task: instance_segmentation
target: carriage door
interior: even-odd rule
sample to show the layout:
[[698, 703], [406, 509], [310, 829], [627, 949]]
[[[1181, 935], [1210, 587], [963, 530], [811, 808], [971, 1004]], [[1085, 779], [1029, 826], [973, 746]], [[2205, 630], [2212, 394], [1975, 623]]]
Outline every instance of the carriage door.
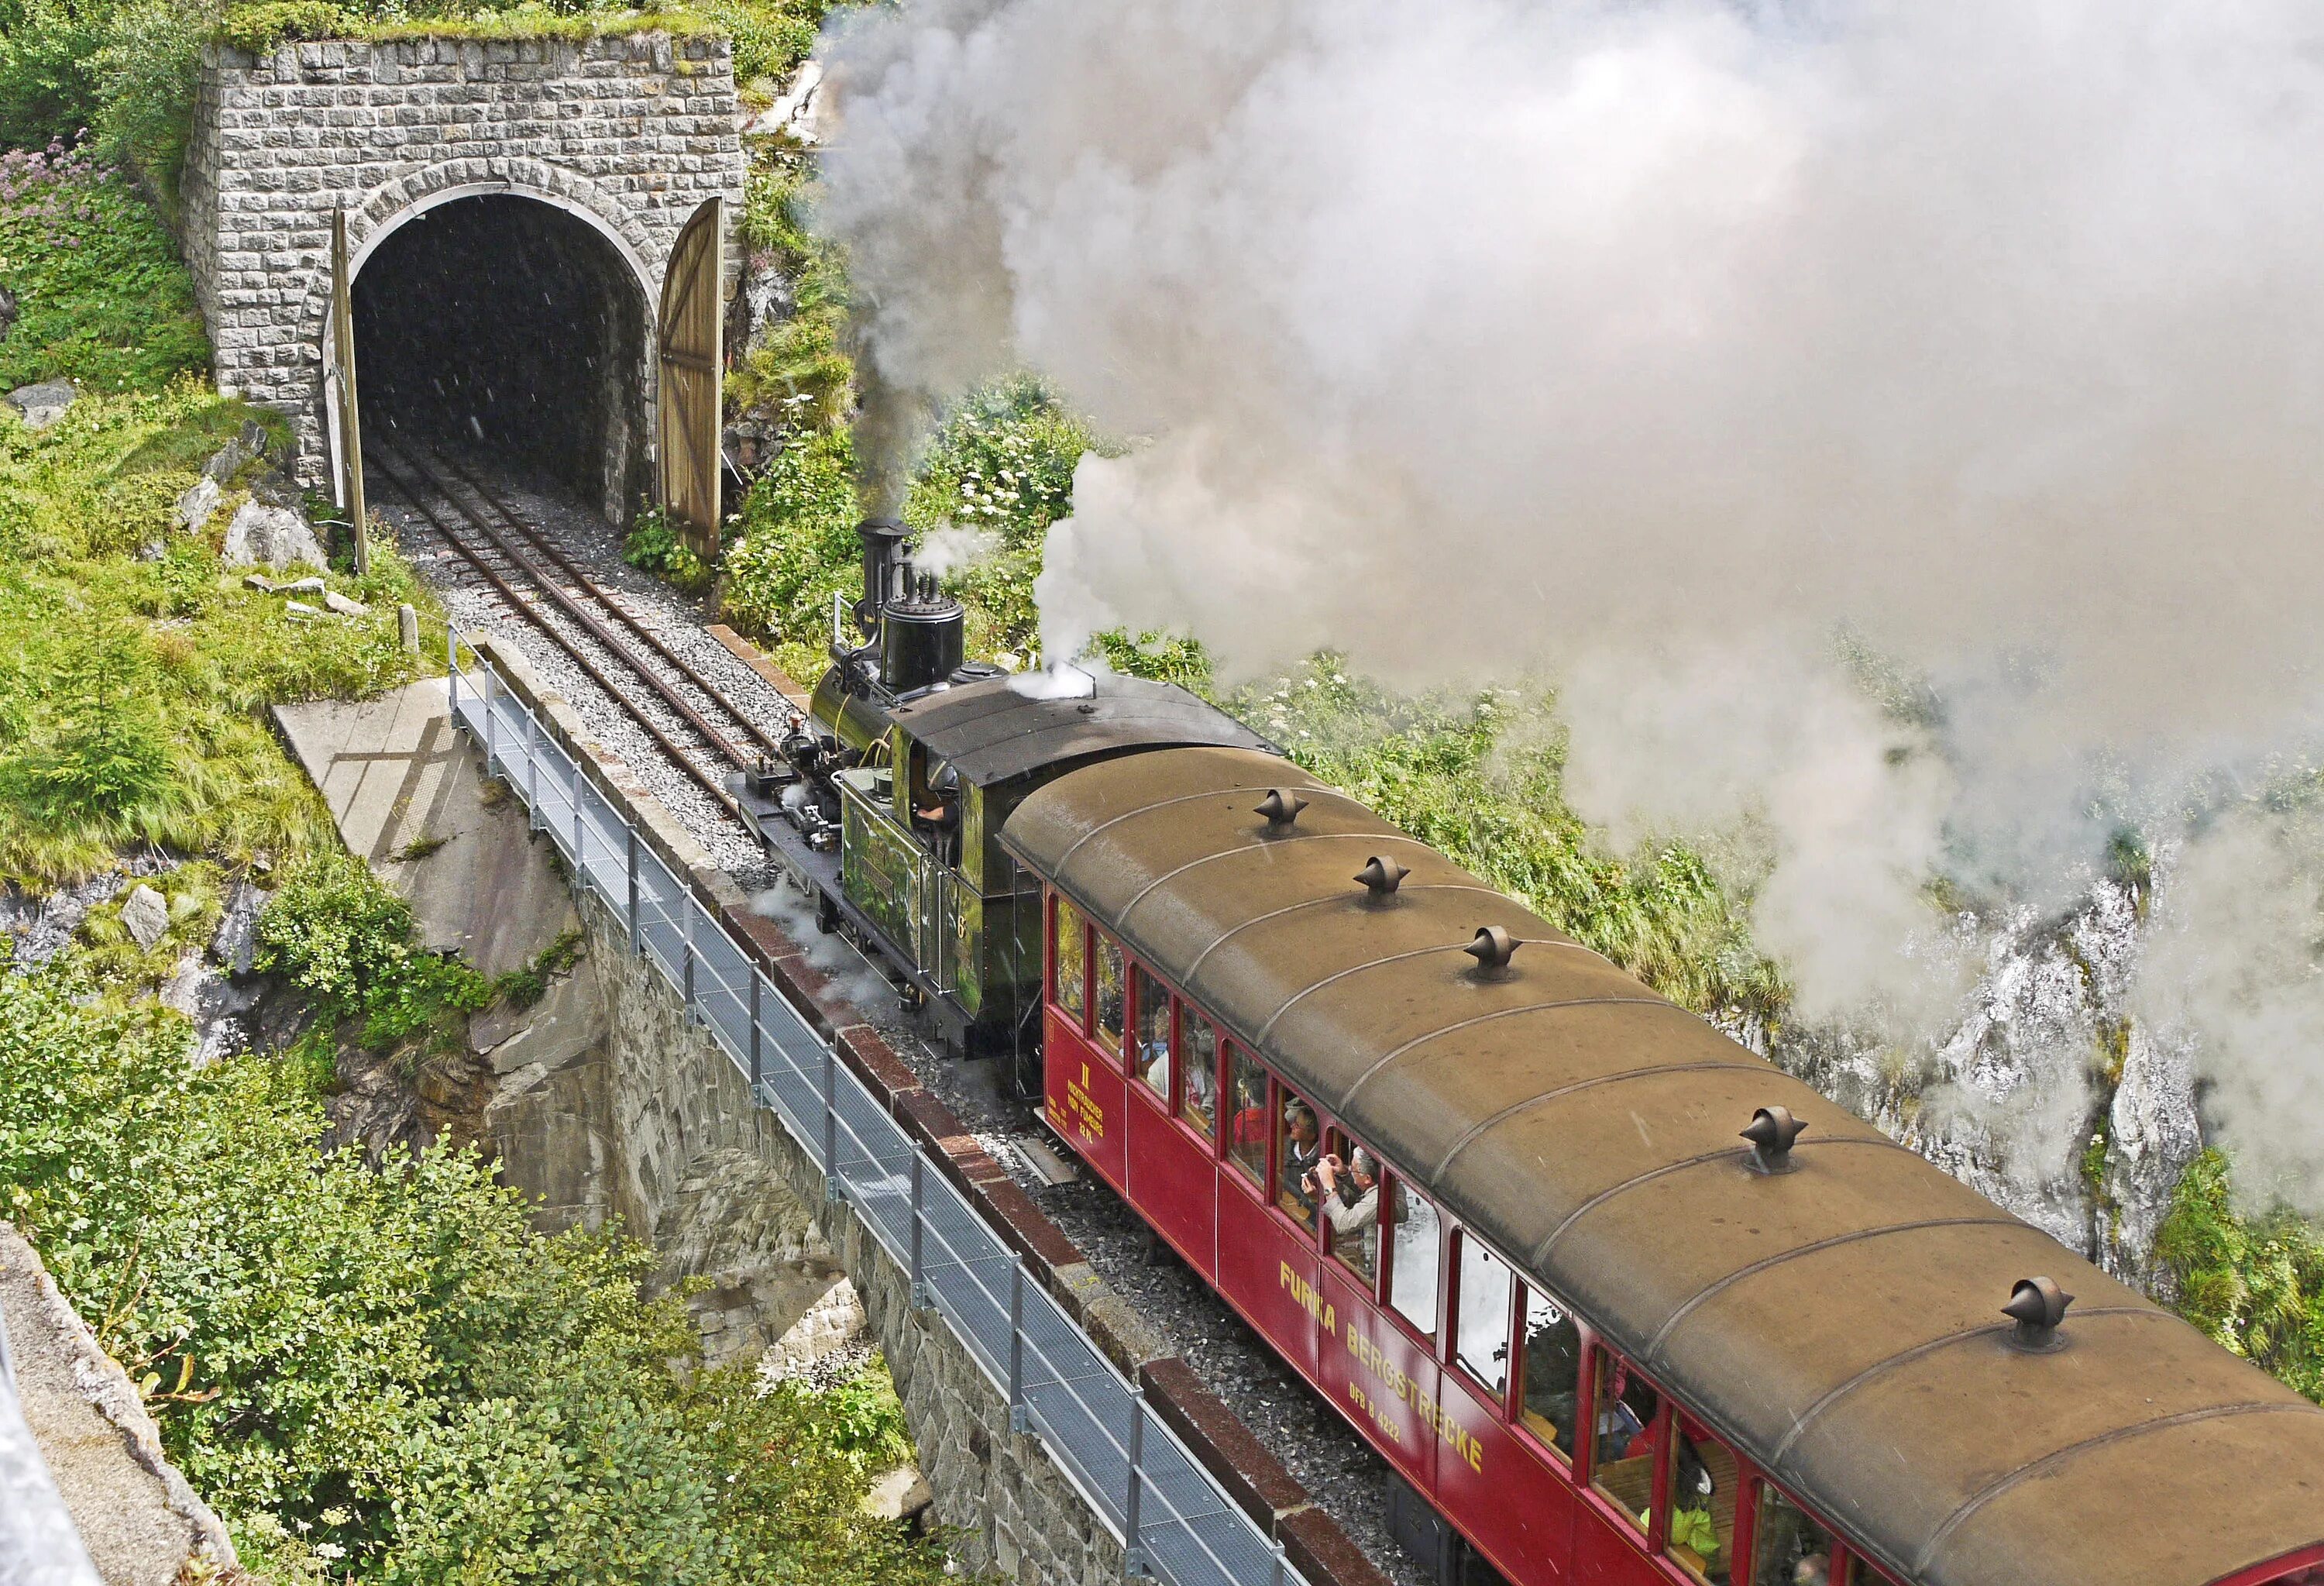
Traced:
[[659, 359], [658, 448], [660, 502], [673, 530], [707, 563], [717, 554], [721, 517], [721, 410], [724, 198], [714, 197], [698, 208], [680, 233], [671, 253], [659, 309], [657, 344]]

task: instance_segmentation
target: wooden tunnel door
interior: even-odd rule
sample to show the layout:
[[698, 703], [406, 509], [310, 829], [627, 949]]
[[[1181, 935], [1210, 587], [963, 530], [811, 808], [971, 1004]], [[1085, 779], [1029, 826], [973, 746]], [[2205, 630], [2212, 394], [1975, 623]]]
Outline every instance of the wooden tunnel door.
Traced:
[[678, 236], [665, 277], [658, 317], [658, 445], [659, 498], [673, 530], [706, 562], [717, 555], [721, 518], [723, 254], [724, 200], [715, 196], [697, 209]]

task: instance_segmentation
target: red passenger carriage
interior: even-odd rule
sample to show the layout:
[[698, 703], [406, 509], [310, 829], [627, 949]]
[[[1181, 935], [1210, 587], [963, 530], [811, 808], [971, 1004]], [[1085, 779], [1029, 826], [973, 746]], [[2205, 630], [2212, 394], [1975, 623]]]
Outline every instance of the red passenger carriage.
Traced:
[[[1438, 1539], [1446, 1578], [1770, 1586], [2026, 1581], [2291, 1581], [2324, 1568], [2324, 1415], [1670, 1004], [1343, 797], [1244, 750], [1157, 751], [1071, 772], [1025, 802], [1002, 840], [1047, 886], [1046, 1113], [1061, 1136], [1384, 1456], [1406, 1489], [1408, 1540]], [[2084, 1295], [2075, 1325], [1996, 1317], [2012, 1274], [2038, 1260]], [[1333, 1194], [1309, 1165], [1363, 1153], [1375, 1176]], [[1795, 1155], [1790, 1130], [1761, 1124], [1757, 1145], [1733, 1140], [1758, 1106], [1813, 1126]], [[2140, 1517], [2144, 1502], [2226, 1507]], [[1543, 965], [1529, 976], [1511, 964], [1518, 943]]]

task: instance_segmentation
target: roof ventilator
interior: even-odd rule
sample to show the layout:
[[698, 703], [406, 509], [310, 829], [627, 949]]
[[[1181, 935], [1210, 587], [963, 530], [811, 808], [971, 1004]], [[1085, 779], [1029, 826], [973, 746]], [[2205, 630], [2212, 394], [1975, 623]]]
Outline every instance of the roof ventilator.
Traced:
[[1797, 1119], [1784, 1106], [1757, 1108], [1749, 1125], [1739, 1134], [1752, 1145], [1751, 1167], [1762, 1175], [1781, 1175], [1797, 1170], [1792, 1157], [1792, 1149], [1801, 1133], [1808, 1127], [1804, 1120]]
[[2026, 1352], [2052, 1352], [2065, 1346], [2060, 1332], [2061, 1322], [2075, 1296], [2064, 1292], [2047, 1276], [2020, 1279], [2014, 1285], [2011, 1300], [2001, 1311], [2016, 1324], [2008, 1342], [2012, 1348]]
[[1307, 807], [1308, 801], [1296, 794], [1279, 788], [1272, 788], [1256, 806], [1257, 811], [1266, 817], [1269, 834], [1287, 832], [1292, 826], [1300, 812]]
[[1476, 960], [1480, 976], [1497, 975], [1505, 972], [1521, 942], [1502, 927], [1495, 925], [1479, 927], [1472, 941], [1462, 950]]
[[1410, 872], [1409, 868], [1384, 856], [1373, 855], [1353, 879], [1368, 889], [1370, 902], [1385, 905], [1397, 893], [1401, 882]]

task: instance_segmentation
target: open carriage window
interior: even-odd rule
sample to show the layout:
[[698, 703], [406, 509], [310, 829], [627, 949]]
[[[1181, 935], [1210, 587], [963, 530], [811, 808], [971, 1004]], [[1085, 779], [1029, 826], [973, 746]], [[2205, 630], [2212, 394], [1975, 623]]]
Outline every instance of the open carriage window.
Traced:
[[1278, 1091], [1282, 1103], [1276, 1116], [1275, 1159], [1277, 1164], [1276, 1197], [1278, 1208], [1311, 1230], [1314, 1226], [1320, 1187], [1315, 1172], [1323, 1153], [1319, 1117], [1308, 1104], [1286, 1088]]
[[1134, 1071], [1148, 1086], [1167, 1102], [1171, 1094], [1172, 1065], [1171, 1030], [1171, 998], [1167, 991], [1140, 965], [1131, 967], [1137, 1038]]
[[1121, 946], [1099, 932], [1094, 935], [1093, 972], [1094, 1032], [1102, 1043], [1117, 1053], [1120, 1051], [1124, 1027], [1125, 963]]
[[1508, 1266], [1481, 1245], [1463, 1238], [1459, 1251], [1456, 1358], [1460, 1365], [1498, 1400], [1508, 1382], [1513, 1277]]
[[1682, 1412], [1674, 1415], [1670, 1442], [1671, 1470], [1664, 1547], [1673, 1561], [1706, 1586], [1729, 1586], [1740, 1478], [1737, 1461], [1730, 1450]]
[[1388, 1297], [1392, 1307], [1425, 1335], [1433, 1338], [1437, 1331], [1440, 1253], [1443, 1236], [1441, 1220], [1433, 1203], [1411, 1189], [1400, 1177], [1391, 1173], [1387, 1180], [1389, 1236]]
[[1270, 1126], [1268, 1103], [1268, 1083], [1266, 1069], [1240, 1047], [1231, 1047], [1230, 1061], [1231, 1091], [1227, 1159], [1255, 1186], [1264, 1184], [1267, 1173], [1267, 1157]]
[[1655, 1450], [1660, 1431], [1661, 1397], [1619, 1357], [1600, 1349], [1596, 1355], [1595, 1421], [1591, 1482], [1637, 1531], [1646, 1532], [1652, 1500]]
[[1179, 1117], [1207, 1139], [1214, 1138], [1218, 1080], [1218, 1039], [1214, 1027], [1205, 1018], [1181, 1005], [1176, 1048], [1178, 1065], [1183, 1074], [1183, 1094], [1179, 1108]]
[[1069, 1017], [1077, 1030], [1085, 1023], [1085, 960], [1084, 923], [1076, 908], [1061, 896], [1056, 899], [1054, 914], [1054, 979], [1052, 1001]]
[[1329, 1247], [1334, 1258], [1362, 1279], [1367, 1290], [1377, 1289], [1381, 1193], [1379, 1165], [1368, 1149], [1356, 1146], [1339, 1130], [1329, 1134], [1326, 1150], [1315, 1169], [1318, 1206], [1327, 1224]]
[[1577, 1420], [1582, 1346], [1579, 1328], [1569, 1311], [1556, 1298], [1528, 1285], [1524, 1295], [1519, 1403], [1520, 1423], [1536, 1440], [1570, 1462]]

